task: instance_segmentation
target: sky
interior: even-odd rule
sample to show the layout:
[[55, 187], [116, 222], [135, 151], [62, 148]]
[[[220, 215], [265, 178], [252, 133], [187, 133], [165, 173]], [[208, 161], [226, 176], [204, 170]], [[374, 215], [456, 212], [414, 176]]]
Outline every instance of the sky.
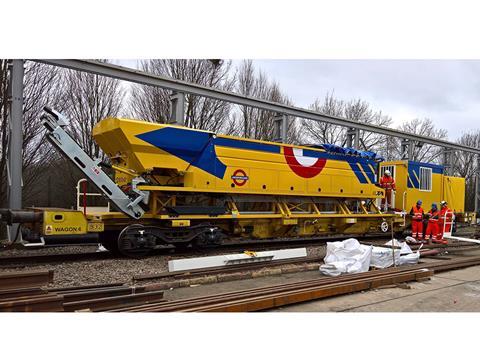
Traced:
[[[307, 107], [318, 98], [322, 98], [329, 92], [333, 91], [336, 97], [343, 100], [360, 99], [367, 101], [374, 110], [381, 110], [384, 114], [392, 117], [394, 126], [415, 118], [429, 118], [435, 122], [436, 126], [448, 130], [449, 140], [455, 140], [463, 134], [480, 128], [480, 61], [476, 60], [254, 60], [255, 67], [263, 72], [272, 80], [276, 81], [284, 92], [298, 107]], [[133, 67], [138, 63], [134, 60], [117, 60], [116, 64]], [[240, 60], [233, 60], [233, 66], [239, 65]]]

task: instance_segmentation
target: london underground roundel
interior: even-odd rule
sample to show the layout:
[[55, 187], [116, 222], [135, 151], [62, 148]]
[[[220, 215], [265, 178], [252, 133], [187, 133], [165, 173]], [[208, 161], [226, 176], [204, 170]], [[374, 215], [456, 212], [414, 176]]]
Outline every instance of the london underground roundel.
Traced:
[[303, 149], [294, 148], [290, 147], [284, 147], [284, 155], [287, 163], [292, 171], [299, 176], [305, 178], [311, 178], [319, 174], [323, 169], [325, 165], [327, 159], [305, 156], [303, 154]]
[[242, 186], [245, 185], [245, 184], [249, 178], [244, 170], [240, 169], [237, 169], [233, 174], [231, 177], [233, 182], [238, 186]]

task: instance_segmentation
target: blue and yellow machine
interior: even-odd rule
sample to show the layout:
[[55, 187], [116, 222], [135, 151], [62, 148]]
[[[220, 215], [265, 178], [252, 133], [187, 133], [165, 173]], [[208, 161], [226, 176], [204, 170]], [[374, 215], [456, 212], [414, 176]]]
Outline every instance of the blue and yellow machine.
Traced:
[[116, 180], [118, 184], [127, 184], [134, 177], [133, 173], [148, 177], [151, 185], [140, 188], [149, 191], [203, 192], [214, 193], [328, 197], [341, 198], [373, 198], [383, 196], [383, 190], [376, 186], [377, 163], [374, 155], [358, 156], [339, 152], [340, 148], [320, 146], [315, 148], [252, 140], [231, 136], [217, 135], [213, 133], [182, 127], [122, 119], [111, 118], [100, 121], [92, 132], [95, 140], [112, 161], [117, 170]]
[[[421, 198], [425, 201], [447, 199], [457, 211], [463, 210], [462, 179], [444, 176], [441, 168], [435, 165], [403, 162], [384, 162], [373, 153], [330, 145], [303, 146], [247, 139], [177, 126], [128, 119], [108, 118], [99, 122], [93, 129], [93, 137], [109, 159], [115, 181], [106, 176], [98, 161], [90, 160], [53, 118], [45, 122], [51, 142], [74, 162], [89, 178], [122, 211], [87, 212], [79, 210], [41, 209], [42, 215], [36, 217], [36, 221], [25, 225], [31, 238], [75, 238], [94, 236], [105, 246], [128, 255], [146, 253], [156, 248], [198, 245], [213, 245], [222, 243], [224, 239], [267, 239], [328, 238], [334, 235], [355, 236], [404, 230], [405, 219], [400, 213], [383, 213], [377, 206], [385, 191], [377, 185], [379, 171], [391, 167], [397, 182], [396, 208], [407, 209], [414, 199]], [[60, 114], [50, 111], [51, 116], [59, 118]], [[430, 190], [422, 189], [428, 185]]]
[[334, 235], [361, 235], [389, 231], [392, 225], [395, 231], [401, 230], [403, 219], [395, 214], [382, 213], [377, 206], [377, 200], [384, 196], [384, 191], [376, 185], [379, 159], [375, 154], [328, 145], [318, 146], [300, 146], [221, 135], [184, 127], [109, 117], [99, 122], [94, 129], [93, 137], [110, 159], [115, 170], [116, 184], [127, 188], [135, 177], [141, 176], [146, 181], [137, 188], [149, 194], [149, 209], [141, 219], [142, 231], [137, 225], [125, 228], [126, 224], [121, 213], [105, 213], [96, 215], [106, 227], [101, 237], [108, 247], [109, 235], [126, 251], [124, 244], [132, 245], [138, 232], [148, 233], [150, 246], [220, 243], [223, 238], [273, 239], [282, 238], [323, 237]]

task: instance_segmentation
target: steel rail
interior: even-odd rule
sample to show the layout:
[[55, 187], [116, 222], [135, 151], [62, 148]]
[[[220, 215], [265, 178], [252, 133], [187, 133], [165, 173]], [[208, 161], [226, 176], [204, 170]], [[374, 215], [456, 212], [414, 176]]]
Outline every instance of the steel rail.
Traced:
[[54, 292], [50, 291], [50, 293], [54, 293], [63, 295], [65, 303], [69, 303], [82, 301], [93, 300], [101, 298], [105, 298], [114, 297], [133, 294], [142, 293], [146, 292], [146, 287], [137, 287], [121, 286], [123, 287], [101, 288], [88, 289], [77, 291], [72, 291]]
[[[283, 289], [288, 289], [301, 288], [306, 286], [323, 284], [331, 284], [343, 281], [367, 278], [373, 276], [379, 276], [387, 274], [395, 274], [395, 273], [408, 271], [413, 269], [409, 268], [393, 268], [377, 270], [373, 270], [368, 272], [344, 275], [337, 277], [323, 277], [316, 279], [303, 280], [292, 283], [277, 285], [273, 285], [243, 290], [232, 291], [232, 292], [208, 295], [192, 298], [183, 299], [172, 301], [166, 304], [162, 305], [162, 307], [168, 307], [173, 306], [178, 307], [182, 305], [190, 305], [194, 303], [204, 304], [212, 299], [216, 299], [220, 296], [243, 296], [255, 293], [269, 293]], [[143, 306], [132, 310], [145, 310], [150, 306]]]
[[63, 296], [54, 294], [47, 294], [42, 295], [28, 296], [6, 299], [0, 301], [0, 312], [59, 312], [63, 311]]
[[314, 300], [377, 288], [383, 286], [415, 281], [422, 279], [430, 278], [433, 274], [432, 270], [422, 269], [425, 271], [417, 270], [389, 275], [377, 276], [365, 279], [342, 282], [326, 285], [308, 287], [304, 289], [282, 291], [269, 295], [260, 294], [256, 296], [244, 299], [222, 302], [218, 304], [208, 305], [203, 305], [187, 309], [186, 312], [240, 312], [264, 310], [296, 303]]
[[306, 109], [250, 97], [235, 93], [220, 90], [145, 72], [117, 65], [102, 63], [97, 61], [76, 59], [32, 59], [32, 61], [109, 77], [145, 85], [159, 87], [182, 93], [186, 93], [251, 107], [292, 116], [349, 128], [354, 128], [375, 133], [391, 136], [434, 145], [451, 149], [469, 152], [480, 155], [480, 149], [442, 140], [437, 139], [380, 126], [367, 124], [344, 118], [325, 114]]
[[149, 291], [147, 292], [116, 296], [110, 296], [102, 298], [97, 298], [78, 301], [66, 302], [63, 303], [64, 311], [69, 312], [82, 310], [95, 311], [104, 311], [120, 307], [131, 306], [152, 302], [153, 303], [163, 302], [163, 291]]
[[218, 274], [229, 273], [239, 271], [245, 271], [277, 266], [284, 265], [290, 265], [315, 262], [323, 262], [323, 257], [305, 257], [307, 258], [302, 258], [275, 260], [264, 262], [239, 264], [239, 265], [222, 266], [205, 268], [192, 269], [192, 270], [165, 272], [154, 274], [150, 274], [134, 275], [132, 279], [136, 281], [141, 281], [159, 279], [169, 279], [167, 278], [181, 279], [199, 276]]
[[35, 287], [36, 288], [23, 288], [4, 290], [0, 290], [0, 301], [4, 301], [6, 299], [22, 297], [27, 296], [33, 296], [45, 294], [47, 293], [47, 290]]
[[[164, 304], [149, 306], [141, 306], [130, 309], [123, 309], [132, 312], [155, 311], [190, 311], [190, 309], [206, 306], [216, 305], [227, 302], [244, 300], [254, 298], [260, 296], [271, 296], [283, 292], [304, 291], [308, 289], [323, 287], [335, 286], [340, 284], [347, 285], [357, 284], [362, 282], [366, 284], [373, 279], [391, 281], [401, 275], [407, 275], [412, 281], [418, 276], [430, 276], [431, 274], [426, 268], [420, 269], [406, 269], [394, 271], [374, 271], [367, 273], [355, 274], [339, 277], [341, 278], [323, 278], [273, 286], [230, 292], [229, 293], [217, 294], [195, 298], [168, 302]], [[402, 280], [396, 282], [403, 282], [408, 281], [402, 277]]]
[[451, 260], [444, 260], [437, 263], [420, 264], [399, 268], [393, 268], [371, 271], [364, 273], [345, 275], [335, 278], [325, 278], [310, 280], [306, 280], [288, 284], [263, 287], [245, 290], [240, 290], [227, 293], [210, 295], [194, 298], [177, 300], [157, 305], [146, 305], [114, 310], [112, 312], [123, 311], [135, 312], [166, 311], [188, 311], [196, 306], [196, 311], [200, 311], [200, 306], [217, 304], [221, 301], [231, 301], [253, 297], [259, 294], [264, 295], [271, 294], [281, 291], [291, 291], [313, 286], [334, 285], [340, 282], [359, 280], [360, 281], [373, 277], [392, 276], [410, 271], [418, 271], [423, 269], [427, 269], [436, 272], [446, 271], [478, 265], [480, 264], [480, 256], [465, 259]]
[[121, 282], [117, 282], [113, 283], [107, 283], [95, 284], [87, 285], [75, 286], [63, 287], [49, 288], [47, 291], [60, 293], [61, 292], [72, 292], [85, 290], [87, 291], [91, 291], [96, 290], [102, 288], [106, 288], [123, 287], [125, 283]]
[[0, 312], [45, 312], [80, 311], [78, 310], [97, 311], [111, 310], [120, 307], [150, 304], [156, 304], [163, 301], [163, 291], [159, 291], [153, 286], [139, 286], [133, 287], [125, 285], [118, 286], [118, 283], [106, 284], [94, 285], [90, 287], [78, 287], [51, 289], [27, 288], [4, 290], [0, 291]]
[[21, 288], [34, 287], [39, 287], [44, 286], [53, 281], [53, 277], [54, 273], [52, 269], [48, 271], [20, 272], [12, 272], [0, 274], [0, 290], [17, 289]]

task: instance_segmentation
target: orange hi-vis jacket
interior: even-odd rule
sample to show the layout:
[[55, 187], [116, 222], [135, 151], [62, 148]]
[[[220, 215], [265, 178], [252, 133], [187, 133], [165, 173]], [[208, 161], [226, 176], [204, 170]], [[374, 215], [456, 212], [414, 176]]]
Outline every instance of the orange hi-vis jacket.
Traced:
[[437, 223], [439, 218], [439, 214], [440, 214], [438, 210], [434, 211], [431, 210], [427, 213], [431, 215], [429, 218], [429, 222], [433, 222]]
[[445, 206], [440, 209], [439, 216], [441, 221], [443, 221], [445, 217], [445, 215], [448, 211], [449, 214], [447, 214], [447, 220], [449, 220], [452, 216], [452, 210]]
[[423, 211], [422, 207], [417, 207], [416, 205], [414, 206], [413, 206], [410, 212], [410, 216], [411, 215], [413, 220], [419, 221], [423, 220], [424, 209]]
[[385, 174], [380, 180], [380, 186], [385, 189], [388, 190], [396, 190], [395, 180], [394, 180], [392, 176], [388, 176], [388, 178]]

